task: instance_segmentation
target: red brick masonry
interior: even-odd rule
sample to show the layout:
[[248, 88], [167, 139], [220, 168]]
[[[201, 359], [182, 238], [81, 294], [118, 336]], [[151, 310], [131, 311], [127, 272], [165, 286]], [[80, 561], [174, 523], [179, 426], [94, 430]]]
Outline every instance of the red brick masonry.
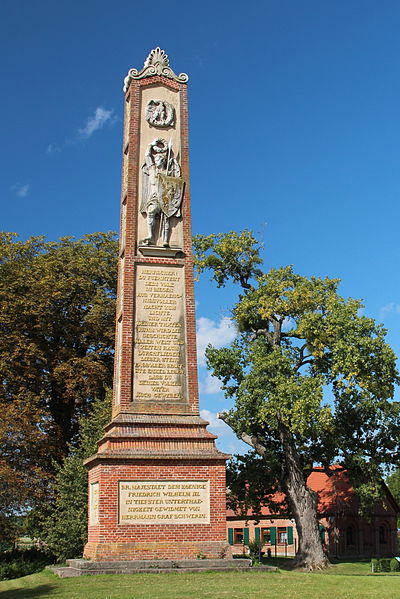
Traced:
[[[121, 237], [117, 318], [122, 331], [116, 362], [115, 380], [120, 382], [114, 385], [113, 418], [98, 446], [98, 453], [85, 461], [89, 471], [89, 484], [98, 483], [97, 523], [89, 525], [84, 557], [96, 561], [112, 561], [142, 559], [194, 559], [200, 555], [209, 558], [228, 558], [231, 554], [226, 536], [225, 463], [228, 456], [219, 452], [215, 446], [215, 436], [206, 430], [207, 423], [199, 417], [195, 325], [195, 307], [193, 285], [189, 183], [187, 85], [159, 76], [132, 81], [125, 97], [128, 130], [123, 145], [123, 152], [127, 166], [121, 200], [124, 212], [124, 219], [121, 213]], [[149, 86], [154, 88], [154, 99], [162, 86], [178, 92], [180, 111], [180, 159], [185, 188], [182, 206], [183, 222], [183, 247], [178, 256], [170, 257], [142, 255], [138, 247], [138, 190], [140, 171], [139, 143], [140, 139], [140, 116], [142, 109], [141, 91]], [[135, 270], [138, 263], [149, 267], [176, 266], [184, 269], [185, 294], [184, 308], [185, 312], [186, 382], [187, 396], [178, 402], [158, 400], [136, 401], [133, 389], [133, 349], [135, 325]], [[210, 522], [177, 523], [155, 522], [134, 525], [119, 523], [119, 481], [210, 481]], [[168, 136], [168, 131], [155, 130], [155, 136]]]
[[[104, 463], [100, 462], [90, 472], [90, 482], [100, 481], [100, 503], [102, 511], [100, 525], [89, 527], [89, 541], [86, 546], [84, 557], [100, 561], [128, 559], [193, 559], [201, 554], [211, 558], [219, 558], [230, 557], [230, 549], [227, 545], [226, 532], [225, 487], [225, 463], [220, 461], [184, 460], [138, 460], [132, 463], [128, 460], [111, 460]], [[177, 480], [210, 480], [210, 524], [162, 524], [122, 525], [118, 524], [118, 480], [158, 480], [162, 479]]]

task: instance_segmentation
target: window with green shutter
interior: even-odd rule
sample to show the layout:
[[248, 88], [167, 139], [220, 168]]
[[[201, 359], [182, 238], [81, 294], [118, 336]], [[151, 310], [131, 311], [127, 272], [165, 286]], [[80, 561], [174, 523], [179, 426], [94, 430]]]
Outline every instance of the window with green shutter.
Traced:
[[257, 527], [254, 529], [255, 535], [255, 541], [258, 542], [260, 541], [260, 529], [261, 528]]
[[228, 528], [228, 543], [231, 545], [233, 545], [233, 530], [232, 528]]
[[244, 528], [244, 536], [243, 541], [245, 545], [248, 545], [249, 543], [249, 528]]
[[278, 527], [278, 544], [287, 545], [288, 543], [288, 536], [287, 527]]
[[266, 544], [270, 544], [271, 542], [271, 536], [270, 529], [269, 527], [267, 528], [261, 528], [261, 539], [264, 545]]
[[292, 545], [293, 543], [293, 528], [294, 527], [291, 526], [287, 527], [287, 541], [288, 545]]
[[242, 528], [234, 528], [233, 531], [233, 544], [235, 545], [244, 543], [244, 529]]
[[276, 543], [276, 527], [270, 527], [270, 539], [271, 545], [275, 545]]

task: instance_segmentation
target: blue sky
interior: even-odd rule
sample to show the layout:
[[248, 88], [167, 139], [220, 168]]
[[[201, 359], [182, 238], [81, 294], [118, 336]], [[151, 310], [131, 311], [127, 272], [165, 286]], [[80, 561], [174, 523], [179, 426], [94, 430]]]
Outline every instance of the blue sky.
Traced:
[[[174, 0], [164, 3], [92, 0], [2, 0], [0, 7], [0, 54], [2, 62], [0, 177], [2, 229], [19, 233], [22, 238], [43, 233], [50, 239], [118, 228], [122, 137], [122, 82], [130, 67], [141, 68], [149, 50], [158, 45], [168, 53], [173, 70], [189, 73], [191, 189], [194, 234], [252, 228], [264, 242], [266, 267], [293, 264], [299, 274], [342, 278], [341, 295], [364, 299], [366, 313], [387, 325], [390, 343], [399, 354], [400, 299], [398, 269], [400, 174], [400, 77], [400, 3], [395, 0], [278, 0], [187, 3]], [[228, 317], [235, 290], [215, 290], [205, 277], [197, 286], [199, 344], [228, 342], [233, 334]], [[200, 351], [201, 408], [220, 435], [220, 448], [235, 452], [238, 444], [214, 415], [229, 406], [205, 371]]]

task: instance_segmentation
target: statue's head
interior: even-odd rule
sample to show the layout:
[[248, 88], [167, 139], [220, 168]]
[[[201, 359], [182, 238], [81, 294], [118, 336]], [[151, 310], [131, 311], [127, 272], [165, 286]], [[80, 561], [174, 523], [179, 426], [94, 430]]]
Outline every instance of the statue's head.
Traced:
[[159, 153], [154, 156], [154, 161], [155, 165], [159, 168], [164, 168], [166, 165], [167, 160], [166, 155], [165, 153]]

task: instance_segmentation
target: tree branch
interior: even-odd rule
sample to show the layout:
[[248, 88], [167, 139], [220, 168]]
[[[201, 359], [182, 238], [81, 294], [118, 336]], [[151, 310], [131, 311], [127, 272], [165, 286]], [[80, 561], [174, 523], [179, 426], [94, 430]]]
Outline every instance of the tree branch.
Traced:
[[[267, 449], [259, 440], [255, 435], [250, 435], [246, 433], [241, 433], [240, 438], [241, 440], [253, 448], [260, 456], [264, 457], [268, 454]], [[217, 414], [217, 417], [223, 421], [236, 433], [235, 429], [234, 429], [229, 421], [229, 412], [222, 412]]]
[[272, 316], [267, 319], [272, 323], [274, 330], [273, 332], [272, 345], [277, 346], [281, 345], [280, 344], [281, 338], [282, 320], [278, 319], [273, 316]]
[[244, 275], [239, 275], [239, 280], [240, 284], [243, 289], [247, 290], [251, 288], [251, 286], [248, 282], [248, 277], [242, 276]]
[[309, 355], [304, 356], [304, 352], [307, 346], [306, 342], [305, 344], [299, 348], [299, 358], [296, 364], [295, 369], [296, 371], [306, 364], [312, 364], [314, 360], [312, 359], [307, 359], [312, 357]]
[[263, 457], [267, 456], [267, 450], [265, 446], [260, 442], [256, 436], [251, 436], [246, 433], [242, 433], [240, 437], [242, 441], [249, 445], [250, 446], [256, 451], [256, 453]]

